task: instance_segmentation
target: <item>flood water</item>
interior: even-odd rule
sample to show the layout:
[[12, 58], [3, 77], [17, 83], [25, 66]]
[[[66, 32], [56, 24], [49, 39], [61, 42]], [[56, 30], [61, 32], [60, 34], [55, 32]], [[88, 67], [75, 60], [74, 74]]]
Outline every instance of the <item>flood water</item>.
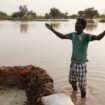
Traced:
[[[56, 91], [58, 92], [62, 92], [66, 93], [70, 95], [75, 105], [104, 105], [105, 103], [105, 51], [105, 38], [104, 38], [100, 41], [98, 41], [90, 42], [88, 50], [88, 57], [89, 61], [87, 64], [87, 70], [88, 68], [87, 77], [88, 80], [87, 85], [87, 98], [85, 99], [81, 99], [80, 96], [80, 92], [79, 90], [76, 94], [72, 92], [72, 89], [69, 83], [68, 79], [69, 71], [70, 59], [72, 51], [72, 44], [70, 40], [62, 40], [60, 39], [56, 36], [49, 30], [45, 27], [45, 23], [52, 23], [47, 21], [41, 22], [33, 22], [5, 21], [0, 21], [0, 65], [2, 66], [27, 65], [33, 64], [31, 65], [39, 66], [47, 70], [48, 74], [54, 79], [54, 86]], [[65, 34], [74, 31], [75, 22], [76, 20], [75, 19], [71, 19], [71, 20], [63, 22], [53, 22], [55, 29], [60, 32]], [[96, 22], [88, 26], [85, 30], [85, 31], [94, 35], [97, 35], [102, 32], [105, 28], [105, 23]]]

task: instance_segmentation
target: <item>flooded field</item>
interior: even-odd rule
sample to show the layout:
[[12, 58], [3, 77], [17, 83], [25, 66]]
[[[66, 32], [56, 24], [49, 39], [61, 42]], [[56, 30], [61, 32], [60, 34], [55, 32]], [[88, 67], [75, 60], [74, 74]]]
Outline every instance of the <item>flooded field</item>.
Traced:
[[[42, 68], [46, 69], [49, 74], [54, 79], [54, 83], [55, 89], [58, 92], [64, 92], [70, 95], [75, 105], [104, 105], [105, 101], [105, 89], [104, 91], [105, 83], [105, 38], [104, 38], [100, 41], [98, 41], [90, 42], [88, 50], [88, 56], [89, 62], [87, 63], [88, 69], [88, 74], [87, 93], [87, 97], [85, 100], [81, 100], [80, 96], [80, 92], [79, 90], [76, 94], [72, 92], [72, 89], [68, 81], [69, 69], [71, 53], [72, 53], [72, 44], [70, 40], [62, 40], [58, 38], [50, 31], [45, 27], [45, 23], [52, 23], [50, 22], [22, 22], [14, 21], [16, 22], [6, 21], [0, 21], [0, 65], [6, 66], [23, 65], [28, 65], [30, 64], [42, 67]], [[19, 90], [19, 94], [13, 89], [14, 90], [6, 91], [0, 91], [0, 103], [2, 99], [3, 104], [1, 105], [13, 105], [18, 104], [16, 105], [21, 105], [26, 98], [24, 96], [25, 93], [23, 91]], [[75, 19], [72, 20], [72, 19], [66, 22], [54, 22], [55, 26], [55, 29], [64, 34], [74, 31]], [[102, 32], [105, 28], [105, 23], [102, 23], [98, 22], [94, 24], [87, 27], [85, 31], [94, 35], [97, 35]], [[15, 101], [15, 100], [19, 100], [20, 101]], [[9, 100], [7, 101], [4, 100]], [[13, 103], [11, 104], [8, 103]]]

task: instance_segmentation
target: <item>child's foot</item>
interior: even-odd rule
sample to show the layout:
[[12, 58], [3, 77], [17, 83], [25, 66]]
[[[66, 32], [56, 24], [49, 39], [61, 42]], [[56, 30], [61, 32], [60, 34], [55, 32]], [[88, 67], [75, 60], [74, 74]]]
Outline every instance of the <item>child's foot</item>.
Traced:
[[76, 86], [72, 86], [73, 90], [73, 91], [77, 91], [77, 86], [75, 85]]

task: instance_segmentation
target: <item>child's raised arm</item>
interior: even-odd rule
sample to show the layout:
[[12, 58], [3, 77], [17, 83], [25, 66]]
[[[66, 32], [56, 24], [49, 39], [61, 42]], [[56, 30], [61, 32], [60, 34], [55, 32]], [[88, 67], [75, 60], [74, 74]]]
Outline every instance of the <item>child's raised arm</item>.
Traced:
[[51, 23], [51, 25], [46, 23], [45, 22], [45, 26], [50, 30], [57, 36], [62, 39], [69, 39], [68, 36], [58, 32], [55, 30], [54, 29], [52, 25]]
[[91, 37], [91, 41], [97, 40], [101, 40], [105, 35], [105, 31], [103, 31], [103, 32], [98, 35], [99, 36], [93, 35]]

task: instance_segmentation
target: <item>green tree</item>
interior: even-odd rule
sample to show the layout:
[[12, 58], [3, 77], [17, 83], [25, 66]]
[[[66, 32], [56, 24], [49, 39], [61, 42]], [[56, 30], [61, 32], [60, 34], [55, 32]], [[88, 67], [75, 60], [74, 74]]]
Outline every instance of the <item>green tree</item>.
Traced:
[[60, 18], [64, 18], [65, 19], [66, 18], [67, 20], [68, 16], [68, 13], [67, 12], [65, 13], [60, 13]]
[[49, 15], [53, 18], [56, 19], [54, 18], [59, 18], [61, 13], [59, 10], [60, 9], [52, 8], [51, 7]]
[[85, 17], [90, 17], [91, 18], [99, 16], [99, 14], [97, 10], [96, 10], [92, 7], [93, 8], [89, 8], [85, 9]]
[[45, 17], [46, 19], [50, 19], [52, 17], [47, 13], [46, 12]]
[[92, 7], [90, 8], [88, 8], [83, 11], [79, 11], [78, 14], [79, 17], [82, 17], [91, 18], [91, 19], [95, 17], [98, 17], [99, 15], [98, 11], [96, 10]]
[[69, 15], [68, 18], [72, 18], [75, 19], [79, 16], [76, 14], [71, 14], [73, 15]]
[[49, 13], [46, 13], [45, 16], [46, 19], [52, 18], [55, 19], [59, 18], [60, 19], [64, 18], [68, 18], [68, 13], [67, 12], [63, 13], [58, 9], [56, 8], [51, 8]]
[[0, 12], [0, 19], [5, 19], [9, 16], [7, 14], [1, 11]]
[[27, 15], [28, 10], [26, 6], [27, 5], [22, 5], [24, 6], [20, 6], [19, 8], [22, 19], [23, 18]]
[[27, 16], [31, 17], [31, 18], [35, 19], [37, 16], [35, 12], [32, 11], [34, 10], [31, 10], [27, 12]]
[[15, 18], [24, 19], [30, 19], [28, 20], [32, 19], [35, 19], [37, 17], [36, 13], [32, 10], [28, 11], [27, 7], [26, 6], [26, 5], [22, 6], [19, 6], [19, 11], [18, 12], [14, 12], [11, 16]]
[[78, 14], [79, 17], [84, 17], [85, 15], [85, 11], [79, 11]]
[[10, 16], [16, 18], [21, 17], [21, 13], [19, 12], [15, 12]]

